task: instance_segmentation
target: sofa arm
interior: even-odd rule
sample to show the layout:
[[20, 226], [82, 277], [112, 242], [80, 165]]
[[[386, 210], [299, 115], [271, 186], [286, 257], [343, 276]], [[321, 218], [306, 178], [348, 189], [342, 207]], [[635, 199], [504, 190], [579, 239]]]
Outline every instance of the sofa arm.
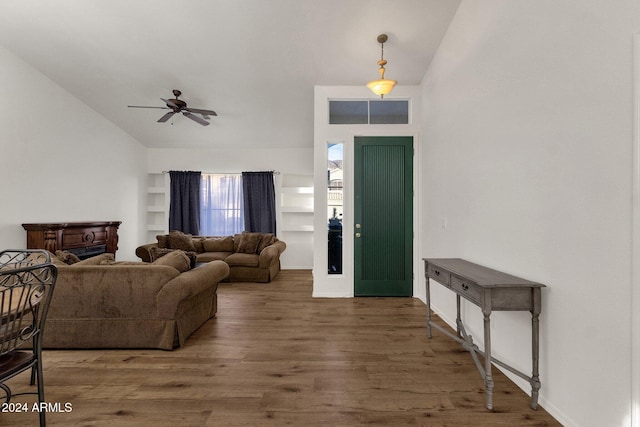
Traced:
[[212, 287], [217, 290], [218, 283], [229, 275], [230, 268], [224, 261], [212, 261], [183, 273], [166, 283], [158, 293], [156, 299], [159, 318], [164, 318], [173, 319], [180, 302], [196, 295]]
[[150, 251], [152, 247], [157, 247], [157, 243], [150, 243], [138, 247], [135, 252], [138, 257], [144, 262], [151, 262], [151, 253]]
[[269, 268], [274, 262], [278, 261], [281, 254], [286, 248], [286, 244], [282, 241], [278, 241], [263, 249], [259, 255], [259, 268]]

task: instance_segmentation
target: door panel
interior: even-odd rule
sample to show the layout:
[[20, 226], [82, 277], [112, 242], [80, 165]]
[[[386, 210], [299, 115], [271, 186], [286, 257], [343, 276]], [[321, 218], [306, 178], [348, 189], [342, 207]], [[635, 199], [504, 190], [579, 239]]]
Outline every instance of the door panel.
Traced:
[[359, 296], [412, 296], [413, 280], [413, 139], [409, 137], [356, 137], [354, 170], [355, 178], [355, 203], [354, 258], [355, 281], [354, 295]]

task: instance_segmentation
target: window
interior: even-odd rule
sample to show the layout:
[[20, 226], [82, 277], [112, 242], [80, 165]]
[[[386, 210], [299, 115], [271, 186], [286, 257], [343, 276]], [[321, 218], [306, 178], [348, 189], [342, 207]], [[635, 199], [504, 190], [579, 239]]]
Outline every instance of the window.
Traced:
[[329, 100], [329, 124], [333, 125], [352, 124], [409, 124], [409, 100]]
[[327, 204], [328, 230], [328, 274], [342, 274], [342, 250], [343, 232], [342, 228], [343, 212], [343, 143], [330, 143], [328, 146], [327, 195], [328, 205]]
[[372, 101], [369, 102], [369, 116], [370, 124], [408, 124], [409, 120], [408, 101], [404, 100], [390, 100], [384, 101], [380, 100]]
[[329, 101], [329, 124], [368, 124], [368, 105], [367, 101], [344, 101]]
[[241, 233], [244, 229], [242, 178], [241, 174], [202, 174], [201, 191], [200, 234], [211, 236], [226, 236]]

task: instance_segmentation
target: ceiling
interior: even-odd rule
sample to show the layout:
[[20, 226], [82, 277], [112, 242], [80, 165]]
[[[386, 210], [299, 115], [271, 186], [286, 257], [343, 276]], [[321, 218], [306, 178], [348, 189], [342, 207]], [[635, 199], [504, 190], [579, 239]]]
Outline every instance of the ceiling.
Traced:
[[[313, 85], [363, 85], [376, 78], [380, 47], [376, 40], [379, 33], [389, 34], [389, 40], [385, 45], [385, 57], [388, 61], [386, 77], [398, 80], [398, 85], [419, 85], [460, 1], [426, 0], [378, 1], [374, 0], [41, 0], [4, 0], [0, 17], [0, 43], [80, 100], [149, 148], [310, 147], [313, 143]], [[215, 110], [218, 114], [206, 128], [178, 114], [166, 124], [155, 122], [166, 111], [154, 109], [132, 109], [128, 105], [164, 106], [161, 98], [172, 98], [171, 89], [180, 89], [189, 107]]]

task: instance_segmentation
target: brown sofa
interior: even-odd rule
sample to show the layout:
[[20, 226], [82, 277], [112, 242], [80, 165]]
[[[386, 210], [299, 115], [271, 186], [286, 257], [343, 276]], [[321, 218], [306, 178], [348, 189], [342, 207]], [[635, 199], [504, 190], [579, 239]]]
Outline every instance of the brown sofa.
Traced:
[[[137, 262], [114, 263], [112, 254], [104, 254], [69, 265], [52, 256], [58, 268], [57, 282], [47, 318], [43, 342], [44, 348], [155, 348], [169, 350], [182, 345], [191, 334], [210, 318], [214, 317], [217, 310], [217, 284], [228, 275], [229, 268], [223, 261], [213, 262], [182, 272], [168, 263], [159, 265]], [[188, 258], [182, 253], [188, 269]]]
[[269, 233], [251, 233], [245, 232], [231, 236], [193, 236], [173, 231], [166, 235], [157, 236], [158, 241], [140, 246], [136, 250], [136, 254], [142, 261], [151, 262], [171, 250], [184, 250], [192, 253], [196, 263], [203, 263], [218, 260], [223, 261], [231, 268], [225, 282], [269, 282], [280, 272], [280, 256], [286, 247], [285, 243]]

